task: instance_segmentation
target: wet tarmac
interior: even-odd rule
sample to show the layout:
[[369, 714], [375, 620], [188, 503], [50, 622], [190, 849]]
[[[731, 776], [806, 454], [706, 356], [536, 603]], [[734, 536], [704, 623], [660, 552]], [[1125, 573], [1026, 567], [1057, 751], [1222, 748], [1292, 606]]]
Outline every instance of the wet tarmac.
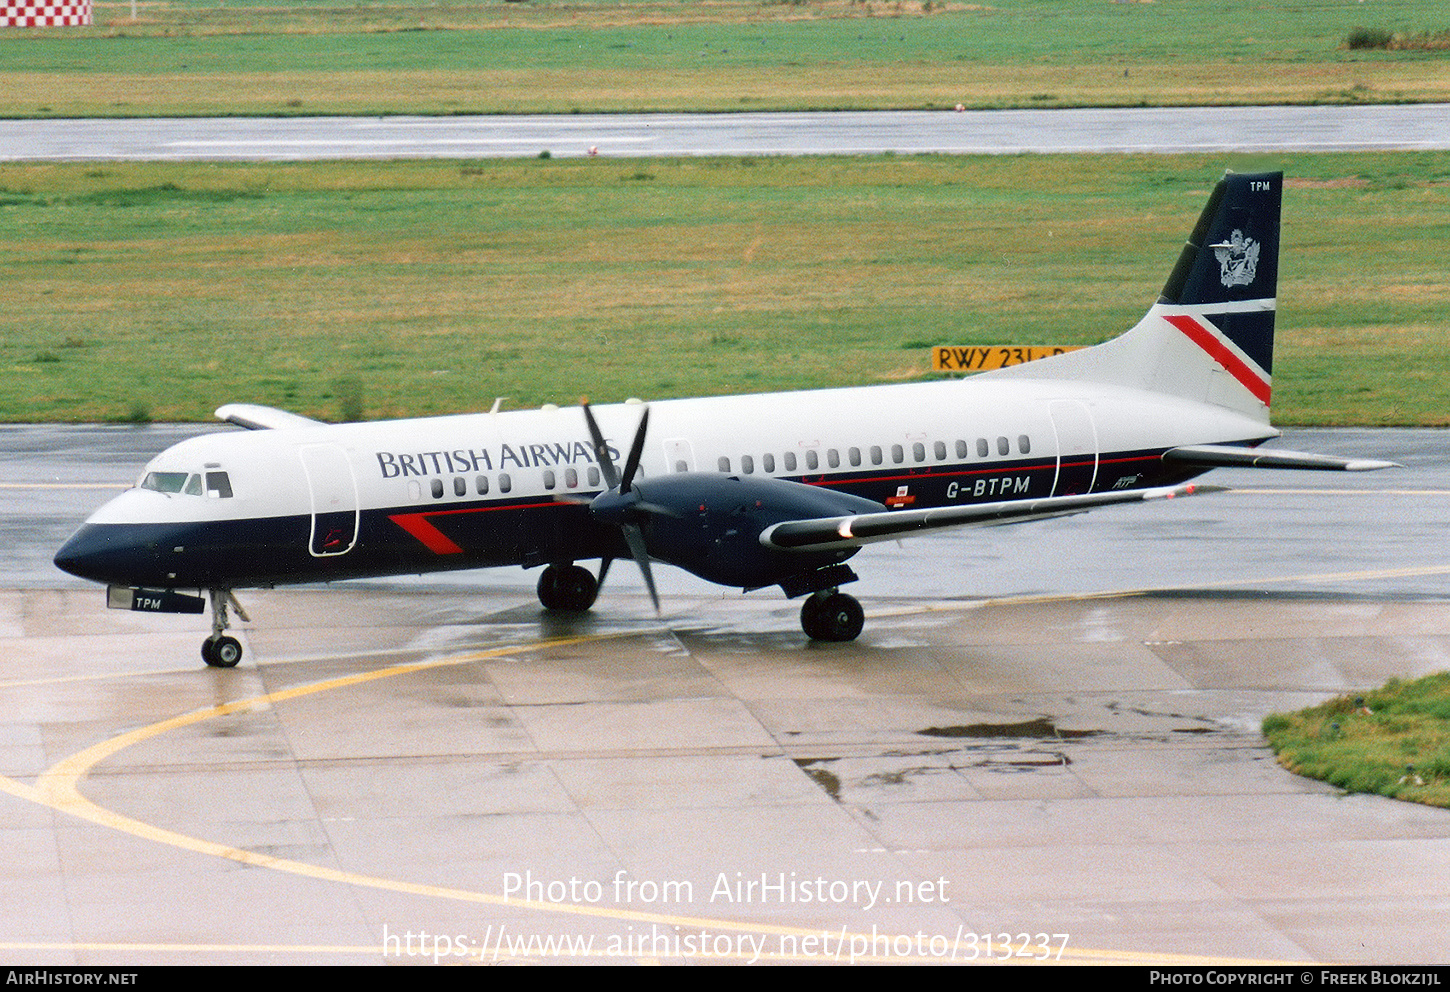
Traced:
[[868, 627], [855, 644], [808, 644], [791, 603], [767, 592], [743, 597], [662, 568], [663, 620], [621, 563], [592, 615], [563, 621], [544, 616], [521, 569], [245, 593], [247, 659], [234, 671], [200, 665], [201, 618], [106, 611], [101, 592], [48, 567], [56, 540], [180, 432], [174, 428], [0, 429], [0, 497], [14, 580], [0, 594], [0, 878], [0, 945], [9, 964], [943, 961], [1427, 963], [1449, 959], [1450, 812], [1340, 793], [1279, 769], [1257, 730], [1266, 713], [1450, 666], [1450, 465], [1441, 431], [1296, 431], [1285, 447], [1399, 459], [1407, 469], [1362, 476], [1216, 472], [1210, 480], [1244, 489], [1162, 505], [870, 548], [855, 560]]

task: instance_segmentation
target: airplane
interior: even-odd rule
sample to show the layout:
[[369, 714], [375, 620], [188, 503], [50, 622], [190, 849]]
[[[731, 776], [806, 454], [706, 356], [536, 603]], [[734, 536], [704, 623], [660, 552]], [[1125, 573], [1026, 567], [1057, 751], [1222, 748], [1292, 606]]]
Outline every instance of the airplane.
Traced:
[[[1102, 506], [1174, 498], [1202, 490], [1189, 481], [1221, 466], [1358, 471], [1390, 467], [1393, 463], [1260, 448], [1279, 433], [1269, 422], [1283, 173], [1227, 174], [1218, 182], [1156, 301], [1128, 332], [1093, 347], [958, 379], [818, 390], [529, 410], [364, 423], [330, 424], [256, 404], [227, 404], [216, 416], [246, 429], [191, 438], [156, 455], [134, 486], [96, 511], [54, 556], [58, 568], [108, 586], [108, 606], [147, 611], [212, 614], [212, 629], [200, 652], [211, 667], [236, 666], [243, 646], [227, 633], [237, 589], [493, 566], [542, 566], [537, 598], [551, 612], [590, 609], [613, 560], [636, 561], [658, 613], [652, 562], [676, 566], [714, 583], [749, 591], [777, 585], [788, 598], [804, 597], [800, 626], [813, 641], [851, 641], [864, 628], [862, 605], [840, 588], [858, 577], [847, 561], [865, 545], [945, 528], [996, 525], [1082, 513]], [[599, 560], [597, 575], [577, 562]]]

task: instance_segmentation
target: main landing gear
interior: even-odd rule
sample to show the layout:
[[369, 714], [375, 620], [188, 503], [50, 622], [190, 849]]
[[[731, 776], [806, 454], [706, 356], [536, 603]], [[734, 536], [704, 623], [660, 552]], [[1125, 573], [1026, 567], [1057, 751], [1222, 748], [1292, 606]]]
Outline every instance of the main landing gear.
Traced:
[[582, 612], [588, 610], [596, 600], [600, 583], [607, 565], [602, 567], [599, 581], [584, 567], [573, 564], [551, 564], [544, 569], [537, 586], [538, 597], [544, 608], [553, 611]]
[[241, 661], [243, 651], [240, 641], [223, 633], [230, 626], [228, 610], [229, 606], [234, 607], [241, 620], [251, 622], [249, 618], [230, 590], [210, 589], [208, 593], [212, 614], [212, 634], [201, 645], [201, 655], [208, 667], [233, 668]]
[[842, 642], [855, 640], [861, 632], [864, 622], [864, 612], [859, 602], [853, 597], [835, 590], [823, 590], [811, 594], [804, 602], [801, 612], [801, 627], [812, 640]]
[[[864, 627], [864, 612], [858, 600], [834, 588], [826, 588], [810, 594], [804, 602], [801, 612], [801, 627], [810, 638], [817, 641], [842, 642], [856, 640]], [[608, 565], [606, 560], [598, 579], [584, 567], [574, 564], [551, 564], [544, 569], [537, 586], [538, 598], [543, 607], [552, 611], [581, 612], [589, 609], [595, 601]], [[831, 576], [838, 582], [843, 576], [838, 573]]]

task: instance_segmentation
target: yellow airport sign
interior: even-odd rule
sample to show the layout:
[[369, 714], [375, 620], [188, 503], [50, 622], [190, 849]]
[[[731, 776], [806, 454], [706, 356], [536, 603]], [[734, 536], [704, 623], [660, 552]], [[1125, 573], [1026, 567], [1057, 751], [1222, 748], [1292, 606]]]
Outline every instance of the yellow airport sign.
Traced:
[[933, 351], [933, 371], [985, 371], [1037, 360], [1077, 350], [1084, 346], [934, 346]]

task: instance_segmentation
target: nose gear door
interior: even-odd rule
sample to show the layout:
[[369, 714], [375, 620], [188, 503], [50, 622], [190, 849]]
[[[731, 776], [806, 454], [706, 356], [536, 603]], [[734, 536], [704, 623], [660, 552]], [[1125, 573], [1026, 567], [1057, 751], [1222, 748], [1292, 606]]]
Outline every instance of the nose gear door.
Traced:
[[332, 444], [305, 445], [299, 451], [311, 498], [311, 522], [309, 549], [313, 557], [341, 556], [351, 550], [357, 541], [359, 506], [356, 483], [347, 454], [340, 446]]

